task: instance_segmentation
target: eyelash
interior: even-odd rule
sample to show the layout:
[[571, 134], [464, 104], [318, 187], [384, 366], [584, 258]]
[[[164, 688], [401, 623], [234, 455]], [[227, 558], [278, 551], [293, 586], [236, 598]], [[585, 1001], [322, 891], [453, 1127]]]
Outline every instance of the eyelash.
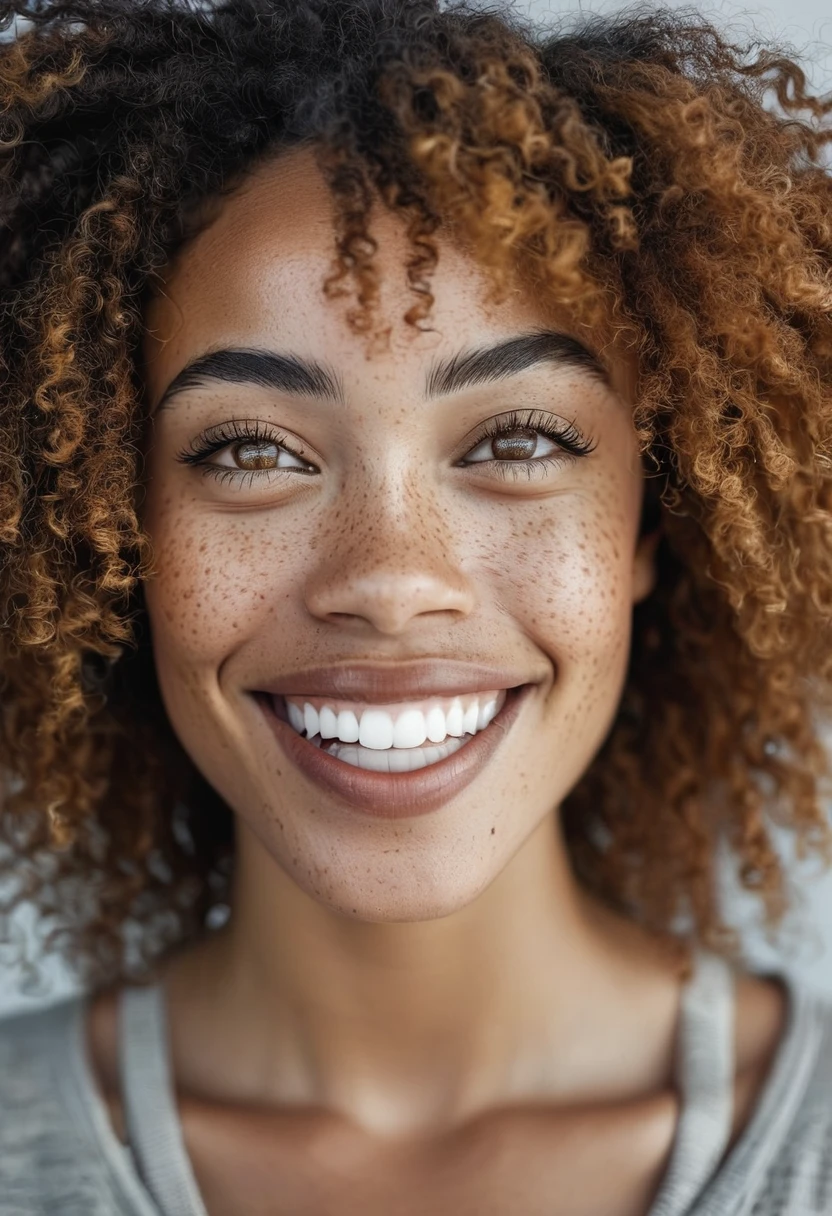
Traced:
[[[485, 423], [468, 450], [474, 450], [487, 440], [509, 435], [519, 430], [530, 430], [561, 447], [560, 453], [523, 460], [501, 460], [475, 461], [463, 467], [493, 466], [504, 478], [517, 478], [522, 467], [531, 479], [532, 467], [546, 467], [586, 456], [596, 447], [595, 443], [580, 432], [573, 422], [553, 425], [552, 416], [542, 411], [513, 411]], [[308, 475], [297, 469], [271, 469], [249, 470], [223, 468], [209, 463], [207, 458], [234, 443], [273, 443], [300, 461], [305, 459], [303, 452], [296, 451], [280, 433], [266, 427], [259, 421], [233, 420], [207, 431], [178, 453], [177, 460], [199, 469], [202, 473], [216, 476], [222, 482], [249, 477], [249, 484], [257, 476], [293, 473]]]

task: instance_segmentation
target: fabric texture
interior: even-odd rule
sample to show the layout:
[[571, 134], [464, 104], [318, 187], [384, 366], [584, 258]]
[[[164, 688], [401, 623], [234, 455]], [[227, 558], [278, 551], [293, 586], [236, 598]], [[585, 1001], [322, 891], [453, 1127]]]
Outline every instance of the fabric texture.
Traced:
[[[207, 1216], [181, 1137], [170, 1077], [163, 990], [156, 986], [124, 988], [121, 998], [119, 1036], [120, 1065], [130, 1149], [118, 1141], [92, 1077], [84, 1040], [85, 999], [77, 996], [41, 1011], [18, 1014], [0, 1021], [0, 1216]], [[671, 1157], [648, 1216], [832, 1216], [832, 1000], [808, 988], [789, 970], [777, 972], [789, 995], [786, 1027], [756, 1107], [740, 1139], [723, 1161], [730, 1134], [733, 1072], [734, 971], [720, 957], [703, 951], [696, 956], [693, 974], [682, 992], [675, 1074], [682, 1104]]]

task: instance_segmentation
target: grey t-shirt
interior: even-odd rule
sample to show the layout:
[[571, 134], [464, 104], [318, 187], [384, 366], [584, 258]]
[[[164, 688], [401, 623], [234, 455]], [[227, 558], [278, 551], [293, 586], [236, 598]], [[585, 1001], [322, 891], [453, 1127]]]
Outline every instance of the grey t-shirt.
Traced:
[[[121, 1078], [131, 1149], [118, 1141], [91, 1074], [84, 1041], [84, 998], [66, 1000], [45, 1010], [0, 1020], [0, 1216], [207, 1216], [181, 1137], [170, 1079], [162, 989], [153, 987], [123, 989], [120, 1019]], [[734, 972], [721, 958], [704, 951], [695, 956], [695, 969], [683, 992], [676, 1056], [676, 1078], [682, 1104], [669, 1164], [648, 1216], [807, 1216], [832, 1212], [832, 1001], [806, 987], [788, 970], [779, 972], [789, 994], [787, 1025], [750, 1121], [724, 1161], [732, 1117]]]

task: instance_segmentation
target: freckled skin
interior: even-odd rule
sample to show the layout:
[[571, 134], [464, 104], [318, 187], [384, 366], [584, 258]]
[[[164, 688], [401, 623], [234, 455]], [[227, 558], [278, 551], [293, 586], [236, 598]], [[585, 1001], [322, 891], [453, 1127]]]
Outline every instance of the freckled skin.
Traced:
[[[153, 403], [184, 364], [213, 345], [260, 346], [328, 360], [343, 382], [347, 408], [251, 386], [213, 385], [188, 391], [155, 417], [143, 519], [155, 546], [158, 574], [145, 588], [165, 708], [186, 749], [259, 843], [295, 883], [344, 914], [375, 920], [414, 920], [440, 916], [464, 905], [490, 884], [577, 781], [602, 741], [617, 707], [626, 668], [633, 602], [650, 590], [653, 546], [636, 545], [643, 482], [627, 399], [630, 368], [618, 359], [611, 390], [578, 370], [543, 363], [507, 381], [424, 402], [421, 388], [431, 360], [547, 323], [527, 300], [490, 305], [482, 272], [450, 244], [440, 246], [431, 334], [417, 334], [400, 318], [412, 302], [402, 271], [406, 247], [398, 221], [380, 213], [375, 220], [382, 280], [381, 312], [392, 324], [390, 349], [368, 357], [364, 340], [349, 331], [341, 301], [326, 301], [320, 286], [332, 254], [329, 197], [310, 159], [298, 154], [261, 172], [174, 264], [147, 317], [146, 374]], [[506, 658], [538, 687], [494, 764], [443, 809], [409, 824], [408, 847], [388, 853], [403, 825], [346, 813], [286, 762], [248, 693], [264, 679], [324, 659], [385, 659], [427, 653], [474, 659]], [[574, 424], [598, 445], [591, 456], [510, 480], [474, 467], [453, 468], [462, 441], [488, 419], [514, 408], [543, 409]], [[278, 430], [322, 472], [313, 479], [294, 474], [241, 487], [221, 484], [174, 459], [202, 430], [233, 417], [257, 419]], [[280, 186], [280, 223], [275, 222], [275, 191]]]
[[[674, 960], [643, 930], [585, 894], [572, 871], [560, 832], [558, 807], [597, 753], [617, 709], [628, 663], [633, 605], [653, 588], [655, 537], [638, 539], [643, 483], [632, 419], [634, 367], [605, 343], [611, 386], [577, 369], [543, 363], [508, 379], [426, 401], [422, 390], [432, 362], [545, 325], [571, 332], [569, 319], [518, 293], [494, 305], [481, 270], [459, 247], [441, 241], [430, 333], [418, 333], [401, 319], [413, 302], [403, 271], [408, 250], [400, 220], [376, 209], [381, 320], [390, 326], [390, 347], [371, 351], [344, 319], [351, 300], [328, 301], [320, 289], [334, 255], [330, 199], [309, 152], [302, 151], [260, 167], [168, 268], [164, 290], [147, 306], [144, 366], [153, 411], [173, 377], [205, 351], [227, 346], [261, 347], [327, 362], [344, 388], [342, 406], [253, 386], [210, 383], [189, 389], [155, 414], [148, 439], [143, 520], [154, 547], [157, 572], [145, 589], [161, 692], [174, 730], [194, 761], [234, 812], [236, 845], [230, 921], [161, 964], [177, 1094], [188, 1154], [214, 1211], [325, 1212], [552, 1211], [553, 1194], [569, 1202], [569, 1216], [642, 1212], [672, 1144], [677, 1108], [671, 1076], [681, 981]], [[358, 660], [390, 661], [422, 655], [505, 663], [536, 687], [493, 759], [460, 794], [425, 816], [395, 819], [363, 816], [307, 781], [278, 744], [250, 691], [304, 666]], [[545, 411], [595, 442], [591, 454], [502, 478], [492, 465], [459, 463], [480, 445], [485, 422], [522, 409]], [[312, 472], [221, 481], [177, 459], [207, 430], [235, 420], [255, 421], [300, 453]], [[118, 1123], [115, 1001], [104, 993], [90, 1016], [92, 1053]], [[480, 1137], [474, 1162], [454, 1146], [461, 1127]], [[422, 1150], [430, 1136], [453, 1165], [439, 1171]], [[274, 1205], [314, 1178], [326, 1192]], [[540, 1113], [540, 1132], [530, 1136], [523, 1105]], [[627, 1168], [602, 1170], [614, 1147]], [[234, 470], [228, 446], [209, 459]], [[409, 1162], [413, 1183], [402, 1200], [402, 1170]], [[252, 1113], [263, 1120], [261, 1141], [249, 1132]], [[357, 1171], [346, 1186], [338, 1163], [346, 1161]], [[320, 1147], [331, 1132], [341, 1148]]]

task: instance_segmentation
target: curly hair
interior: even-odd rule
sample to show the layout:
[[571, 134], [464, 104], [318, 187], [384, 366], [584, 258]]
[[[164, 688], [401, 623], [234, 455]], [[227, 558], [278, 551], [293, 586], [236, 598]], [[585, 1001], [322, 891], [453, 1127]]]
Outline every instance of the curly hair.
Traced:
[[349, 324], [368, 334], [379, 294], [368, 217], [379, 199], [407, 222], [411, 326], [429, 322], [439, 225], [460, 233], [500, 294], [518, 284], [629, 347], [639, 370], [633, 418], [649, 481], [644, 528], [660, 527], [657, 588], [634, 611], [631, 660], [619, 712], [600, 751], [560, 811], [574, 873], [599, 899], [657, 934], [736, 953], [738, 933], [722, 919], [717, 879], [719, 844], [728, 844], [742, 886], [760, 896], [771, 935], [789, 905], [772, 827], [790, 828], [802, 858], [812, 849], [832, 863], [832, 836], [824, 811], [829, 768], [821, 731], [830, 704], [832, 590], [832, 181], [822, 163], [832, 102], [809, 94], [804, 72], [782, 47], [732, 43], [696, 12], [632, 7], [614, 16], [570, 18], [544, 29], [503, 8], [431, 0], [24, 0], [0, 4], [0, 31], [22, 16], [27, 27], [0, 45], [0, 355], [4, 384], [0, 418], [0, 776], [0, 926], [9, 929], [23, 900], [35, 903], [50, 946], [94, 985], [145, 967], [165, 951], [209, 930], [233, 869], [232, 814], [174, 737], [157, 688], [142, 586], [154, 574], [151, 542], [139, 523], [147, 413], [140, 356], [144, 309], [172, 255], [199, 230], [211, 208], [267, 158], [299, 144], [314, 147], [334, 199], [333, 270], [321, 287], [330, 296], [355, 293]]

